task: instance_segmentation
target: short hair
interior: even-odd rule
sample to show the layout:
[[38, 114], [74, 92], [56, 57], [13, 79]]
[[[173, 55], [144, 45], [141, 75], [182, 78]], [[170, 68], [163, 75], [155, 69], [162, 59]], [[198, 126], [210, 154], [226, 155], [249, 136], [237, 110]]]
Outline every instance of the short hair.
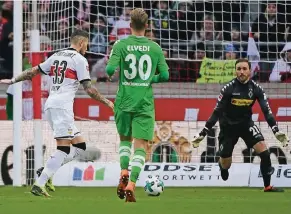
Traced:
[[75, 30], [71, 35], [71, 39], [70, 37], [71, 43], [75, 43], [81, 39], [85, 38], [88, 39], [89, 39], [89, 35], [87, 31], [82, 30], [78, 29], [79, 30]]
[[141, 8], [137, 8], [132, 11], [131, 12], [131, 24], [133, 29], [136, 30], [141, 30], [145, 29], [145, 26], [148, 22], [148, 16], [146, 12]]
[[248, 59], [244, 58], [239, 58], [241, 59], [237, 59], [235, 63], [235, 68], [237, 64], [243, 62], [247, 62], [250, 70], [251, 68], [251, 64]]

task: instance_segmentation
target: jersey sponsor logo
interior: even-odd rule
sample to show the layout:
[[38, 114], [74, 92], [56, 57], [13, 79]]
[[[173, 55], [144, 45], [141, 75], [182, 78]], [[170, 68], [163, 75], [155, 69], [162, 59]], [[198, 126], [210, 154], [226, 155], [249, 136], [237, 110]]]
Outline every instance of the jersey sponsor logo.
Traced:
[[231, 98], [231, 103], [232, 105], [241, 106], [250, 106], [253, 102], [253, 100], [247, 99], [239, 99], [233, 98], [232, 100]]
[[232, 95], [240, 95], [240, 93], [232, 93]]
[[147, 87], [151, 84], [149, 83], [141, 83], [127, 82], [122, 82], [122, 85], [127, 86], [136, 86], [143, 87]]

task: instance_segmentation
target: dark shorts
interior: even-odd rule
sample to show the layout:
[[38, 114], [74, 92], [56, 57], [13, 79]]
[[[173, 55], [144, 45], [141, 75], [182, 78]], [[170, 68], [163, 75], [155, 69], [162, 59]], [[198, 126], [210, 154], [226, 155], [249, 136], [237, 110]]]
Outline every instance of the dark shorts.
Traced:
[[248, 148], [253, 148], [254, 145], [261, 141], [264, 141], [264, 138], [259, 128], [255, 125], [253, 121], [249, 122], [245, 124], [235, 125], [220, 125], [220, 132], [218, 137], [219, 143], [219, 151], [220, 157], [225, 158], [232, 157], [232, 155], [234, 147], [238, 141], [239, 137], [243, 139]]

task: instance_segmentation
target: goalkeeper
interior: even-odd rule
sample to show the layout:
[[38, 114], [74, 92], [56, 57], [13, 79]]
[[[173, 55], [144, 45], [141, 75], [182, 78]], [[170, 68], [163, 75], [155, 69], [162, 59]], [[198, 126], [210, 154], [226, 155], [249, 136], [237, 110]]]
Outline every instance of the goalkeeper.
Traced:
[[252, 107], [257, 99], [264, 115], [276, 138], [281, 142], [283, 147], [287, 146], [289, 141], [288, 136], [280, 131], [272, 113], [265, 93], [260, 85], [250, 79], [250, 64], [247, 59], [238, 59], [235, 64], [236, 74], [237, 77], [223, 87], [218, 98], [217, 104], [211, 116], [206, 123], [205, 128], [196, 136], [192, 142], [195, 148], [199, 146], [199, 144], [219, 119], [220, 131], [218, 138], [219, 142], [219, 155], [220, 153], [219, 165], [222, 179], [226, 181], [229, 176], [228, 170], [231, 166], [233, 149], [239, 138], [243, 139], [248, 147], [254, 149], [261, 159], [260, 167], [264, 183], [264, 192], [283, 192], [283, 190], [270, 186], [271, 176], [275, 169], [271, 165], [270, 154], [264, 141], [264, 137], [259, 129], [252, 120]]
[[[119, 86], [114, 106], [115, 120], [118, 132], [120, 136], [120, 144], [119, 151], [121, 171], [120, 182], [117, 189], [117, 196], [122, 199], [126, 198], [126, 202], [136, 202], [134, 194], [135, 186], [140, 173], [144, 166], [146, 154], [145, 150], [149, 141], [153, 139], [155, 115], [153, 90], [151, 84], [161, 82], [167, 81], [169, 77], [168, 66], [165, 60], [161, 47], [156, 43], [144, 37], [148, 24], [148, 16], [144, 10], [138, 8], [131, 11], [131, 21], [130, 25], [132, 33], [128, 38], [116, 41], [111, 52], [109, 60], [106, 69], [107, 74], [111, 77], [117, 68], [120, 67]], [[130, 179], [128, 170], [131, 153], [132, 141], [134, 137], [134, 154], [131, 163], [131, 170]], [[155, 75], [156, 70], [160, 73]]]

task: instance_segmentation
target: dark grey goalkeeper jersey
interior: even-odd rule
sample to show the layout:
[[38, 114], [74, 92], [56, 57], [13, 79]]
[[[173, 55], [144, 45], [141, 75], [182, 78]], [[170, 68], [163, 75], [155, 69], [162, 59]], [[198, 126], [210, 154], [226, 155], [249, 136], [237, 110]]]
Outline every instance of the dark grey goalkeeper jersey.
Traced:
[[252, 120], [252, 108], [257, 99], [262, 111], [268, 123], [271, 128], [276, 126], [276, 122], [269, 105], [266, 94], [260, 85], [255, 82], [251, 80], [244, 84], [240, 82], [237, 78], [235, 78], [224, 86], [221, 91], [218, 97], [217, 103], [213, 113], [206, 123], [206, 128], [211, 129], [219, 119], [220, 125], [232, 125], [244, 123], [247, 123]]

